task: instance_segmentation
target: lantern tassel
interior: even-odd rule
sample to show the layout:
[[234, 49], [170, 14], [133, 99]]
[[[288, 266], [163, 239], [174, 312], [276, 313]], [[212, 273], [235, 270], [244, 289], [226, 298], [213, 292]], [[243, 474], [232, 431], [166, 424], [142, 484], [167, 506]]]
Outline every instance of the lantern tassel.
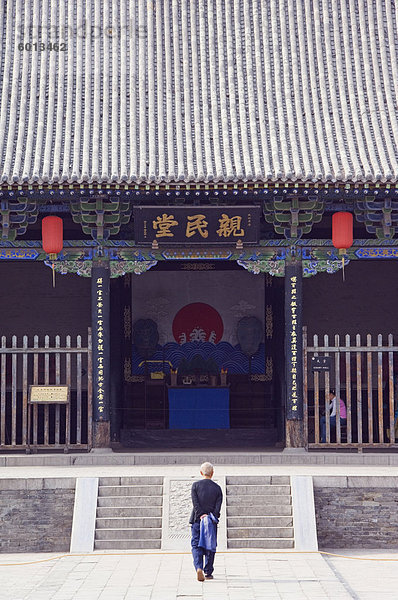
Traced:
[[53, 288], [55, 288], [55, 265], [54, 261], [57, 257], [57, 254], [51, 253], [49, 256], [52, 261], [52, 280]]
[[345, 255], [346, 249], [342, 248], [340, 250], [339, 248], [339, 253], [342, 257], [342, 275], [343, 283], [345, 280], [345, 271], [344, 266], [345, 268]]

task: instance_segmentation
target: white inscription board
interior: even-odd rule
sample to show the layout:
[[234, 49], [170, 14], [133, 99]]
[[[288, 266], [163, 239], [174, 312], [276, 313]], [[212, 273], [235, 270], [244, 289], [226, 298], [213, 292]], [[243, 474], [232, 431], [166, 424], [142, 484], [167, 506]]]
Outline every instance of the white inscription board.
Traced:
[[31, 385], [29, 392], [29, 403], [34, 404], [67, 404], [69, 401], [69, 386], [51, 386]]

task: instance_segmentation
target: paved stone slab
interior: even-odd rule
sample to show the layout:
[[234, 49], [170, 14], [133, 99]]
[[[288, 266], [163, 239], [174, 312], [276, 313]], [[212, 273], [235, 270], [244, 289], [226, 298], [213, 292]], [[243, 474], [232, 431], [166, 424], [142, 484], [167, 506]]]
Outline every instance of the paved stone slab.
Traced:
[[181, 598], [213, 600], [369, 600], [393, 598], [392, 590], [398, 589], [398, 553], [365, 552], [345, 551], [345, 555], [358, 556], [360, 560], [352, 560], [338, 556], [323, 556], [317, 553], [222, 552], [216, 555], [214, 580], [201, 583], [196, 580], [191, 554], [166, 552], [93, 553], [82, 556], [70, 555], [47, 562], [39, 562], [57, 555], [2, 555], [0, 563], [0, 600], [174, 600]]

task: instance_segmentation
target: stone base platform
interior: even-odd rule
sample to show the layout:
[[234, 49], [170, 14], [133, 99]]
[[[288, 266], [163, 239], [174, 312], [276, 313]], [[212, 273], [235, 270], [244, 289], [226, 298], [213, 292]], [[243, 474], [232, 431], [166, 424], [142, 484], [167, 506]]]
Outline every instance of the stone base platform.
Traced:
[[121, 445], [126, 448], [132, 448], [139, 449], [144, 448], [148, 451], [149, 449], [190, 448], [206, 449], [225, 448], [235, 449], [240, 448], [250, 448], [263, 449], [274, 446], [277, 441], [277, 431], [274, 427], [265, 429], [153, 429], [149, 430], [139, 429], [127, 429], [121, 430]]
[[339, 465], [378, 467], [398, 466], [398, 454], [388, 453], [370, 453], [330, 452], [320, 453], [304, 452], [298, 448], [297, 453], [291, 451], [285, 453], [282, 449], [270, 451], [258, 450], [254, 451], [238, 450], [233, 451], [213, 449], [206, 451], [191, 448], [184, 451], [177, 449], [171, 449], [163, 451], [146, 452], [142, 451], [94, 453], [69, 454], [50, 452], [27, 455], [20, 453], [0, 454], [0, 467], [62, 467], [118, 466], [122, 467], [137, 466], [192, 465], [196, 466], [205, 460], [209, 461], [219, 466], [223, 465], [260, 467], [275, 466], [312, 466], [317, 467]]

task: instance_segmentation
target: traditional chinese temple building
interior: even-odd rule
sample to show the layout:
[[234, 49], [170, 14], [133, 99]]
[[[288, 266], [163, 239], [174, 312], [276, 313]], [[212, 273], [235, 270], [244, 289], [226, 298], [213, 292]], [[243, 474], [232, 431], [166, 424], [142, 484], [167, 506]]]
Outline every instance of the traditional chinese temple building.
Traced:
[[[63, 0], [35, 2], [0, 2], [0, 271], [2, 284], [0, 299], [0, 449], [38, 449], [250, 447], [387, 447], [395, 444], [398, 264], [398, 23], [395, 3], [369, 0], [321, 0], [163, 1], [77, 2]], [[320, 417], [331, 388], [346, 402], [347, 420], [333, 428], [327, 419], [326, 443], [320, 441]]]

